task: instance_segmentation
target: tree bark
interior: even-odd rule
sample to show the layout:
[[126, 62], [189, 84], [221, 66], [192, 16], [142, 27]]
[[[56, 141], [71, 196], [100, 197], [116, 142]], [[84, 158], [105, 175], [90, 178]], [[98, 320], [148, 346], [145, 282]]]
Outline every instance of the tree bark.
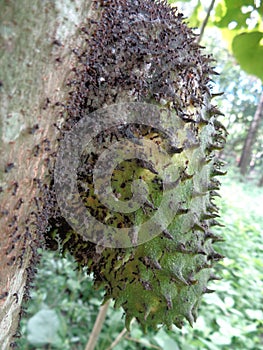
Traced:
[[43, 242], [43, 233], [46, 229], [47, 223], [41, 214], [44, 203], [43, 199], [45, 186], [49, 185], [50, 180], [48, 168], [57, 147], [57, 131], [53, 123], [58, 123], [59, 107], [55, 107], [57, 101], [64, 101], [66, 90], [66, 83], [74, 57], [71, 53], [79, 40], [78, 29], [82, 21], [91, 14], [91, 1], [79, 0], [74, 1], [67, 0], [61, 1], [22, 0], [16, 1], [0, 0], [0, 126], [1, 148], [0, 173], [0, 308], [0, 349], [5, 350], [11, 348], [20, 318], [23, 302], [28, 296], [28, 289], [32, 280], [39, 255], [37, 249]]
[[247, 173], [248, 169], [251, 159], [252, 153], [252, 149], [256, 139], [258, 130], [260, 126], [260, 124], [263, 118], [263, 92], [260, 97], [259, 103], [253, 119], [250, 125], [242, 152], [242, 154], [238, 165], [240, 169], [241, 174], [244, 175]]

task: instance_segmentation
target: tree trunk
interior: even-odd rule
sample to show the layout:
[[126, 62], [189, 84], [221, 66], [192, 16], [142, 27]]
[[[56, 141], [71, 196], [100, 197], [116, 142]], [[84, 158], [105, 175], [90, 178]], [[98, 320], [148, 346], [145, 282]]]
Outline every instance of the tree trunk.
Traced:
[[61, 1], [22, 0], [16, 1], [0, 0], [0, 113], [1, 117], [0, 126], [1, 148], [0, 173], [0, 324], [0, 349], [5, 350], [12, 347], [13, 338], [16, 332], [22, 308], [22, 303], [28, 296], [28, 289], [33, 277], [38, 257], [37, 249], [42, 243], [42, 234], [46, 230], [47, 222], [40, 214], [43, 208], [43, 201], [44, 189], [49, 183], [48, 163], [52, 161], [52, 155], [57, 149], [55, 122], [58, 123], [59, 111], [56, 102], [62, 100], [65, 93], [66, 81], [70, 71], [70, 66], [74, 58], [70, 51], [78, 41], [78, 29], [81, 21], [91, 14], [91, 1], [79, 0], [74, 1], [67, 0]]
[[263, 117], [263, 94], [262, 92], [259, 102], [258, 106], [248, 132], [242, 152], [242, 153], [238, 166], [240, 167], [240, 171], [243, 176], [247, 173], [248, 169], [251, 159], [252, 153], [252, 149], [256, 139], [258, 130], [260, 126], [260, 123]]

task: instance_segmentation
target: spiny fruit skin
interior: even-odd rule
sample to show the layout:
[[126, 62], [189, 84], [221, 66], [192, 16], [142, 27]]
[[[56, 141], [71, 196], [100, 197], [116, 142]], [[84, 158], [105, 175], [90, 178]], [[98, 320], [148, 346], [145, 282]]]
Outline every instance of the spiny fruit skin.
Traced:
[[210, 102], [209, 74], [214, 74], [211, 57], [202, 55], [192, 32], [182, 21], [182, 15], [162, 1], [142, 0], [103, 0], [96, 3], [100, 5], [100, 18], [82, 31], [87, 34], [87, 47], [78, 54], [78, 62], [71, 85], [72, 89], [68, 100], [65, 130], [69, 129], [86, 114], [110, 104], [125, 102], [145, 102], [157, 105], [159, 109], [167, 111], [167, 131], [175, 126], [179, 143], [174, 144], [168, 140], [168, 136], [153, 128], [138, 125], [110, 130], [94, 140], [92, 148], [83, 154], [78, 174], [78, 183], [83, 201], [90, 212], [103, 222], [116, 227], [129, 226], [144, 222], [154, 213], [162, 198], [162, 181], [150, 166], [135, 160], [123, 161], [115, 170], [112, 177], [113, 192], [125, 201], [131, 197], [131, 182], [140, 176], [148, 185], [150, 191], [148, 204], [135, 213], [130, 214], [112, 213], [97, 200], [92, 182], [92, 171], [99, 155], [115, 137], [119, 140], [125, 139], [130, 131], [138, 139], [145, 138], [154, 142], [167, 151], [178, 170], [179, 177], [173, 189], [179, 205], [170, 224], [162, 233], [146, 243], [126, 249], [100, 248], [93, 243], [84, 241], [78, 233], [73, 231], [59, 215], [50, 221], [57, 230], [64, 250], [69, 250], [81, 266], [88, 266], [88, 271], [94, 273], [95, 287], [105, 287], [105, 299], [114, 298], [116, 307], [125, 309], [127, 329], [132, 318], [136, 318], [143, 328], [156, 328], [161, 325], [182, 327], [185, 318], [192, 325], [196, 318], [202, 295], [211, 291], [207, 288], [208, 282], [216, 278], [211, 271], [214, 262], [223, 258], [211, 246], [221, 238], [211, 232], [211, 227], [217, 225], [218, 209], [213, 202], [220, 184], [214, 176], [223, 175], [222, 162], [216, 159], [215, 151], [223, 148], [227, 132], [217, 118], [220, 113]]

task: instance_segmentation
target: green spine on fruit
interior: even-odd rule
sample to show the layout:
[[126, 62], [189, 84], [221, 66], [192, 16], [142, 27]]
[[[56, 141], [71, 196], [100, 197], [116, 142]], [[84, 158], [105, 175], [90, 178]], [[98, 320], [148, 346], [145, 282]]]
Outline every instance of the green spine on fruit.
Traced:
[[131, 199], [131, 183], [140, 177], [148, 184], [149, 192], [145, 206], [134, 213], [114, 213], [100, 203], [95, 193], [92, 179], [93, 169], [97, 159], [103, 150], [109, 146], [113, 138], [124, 140], [130, 132], [135, 139], [147, 139], [164, 149], [170, 156], [178, 171], [178, 177], [173, 189], [179, 204], [172, 221], [162, 233], [145, 243], [129, 248], [104, 248], [86, 241], [69, 227], [59, 215], [50, 221], [60, 236], [63, 249], [71, 252], [81, 266], [87, 266], [89, 273], [94, 272], [95, 287], [105, 289], [105, 300], [112, 298], [116, 306], [125, 309], [127, 329], [134, 316], [144, 329], [156, 328], [160, 325], [182, 327], [185, 318], [192, 325], [196, 318], [202, 295], [210, 292], [207, 286], [208, 282], [216, 278], [211, 271], [214, 262], [222, 258], [211, 245], [221, 238], [211, 232], [211, 227], [217, 225], [218, 209], [213, 202], [220, 184], [214, 177], [223, 174], [221, 161], [216, 158], [215, 151], [222, 150], [227, 132], [218, 120], [219, 110], [210, 103], [210, 74], [216, 74], [211, 66], [212, 58], [202, 54], [194, 35], [182, 20], [182, 15], [162, 1], [142, 0], [103, 0], [96, 3], [99, 7], [99, 19], [82, 29], [87, 41], [87, 47], [78, 53], [78, 61], [71, 84], [72, 88], [67, 106], [66, 130], [88, 113], [114, 103], [135, 102], [155, 104], [166, 117], [164, 121], [168, 131], [172, 129], [176, 130], [176, 144], [169, 140], [169, 136], [153, 128], [139, 125], [126, 126], [108, 131], [93, 141], [93, 146], [82, 156], [78, 174], [78, 184], [83, 202], [92, 215], [106, 224], [116, 227], [127, 227], [145, 222], [157, 209], [163, 194], [162, 180], [152, 166], [135, 159], [123, 161], [114, 171], [112, 178], [112, 191], [124, 201]]

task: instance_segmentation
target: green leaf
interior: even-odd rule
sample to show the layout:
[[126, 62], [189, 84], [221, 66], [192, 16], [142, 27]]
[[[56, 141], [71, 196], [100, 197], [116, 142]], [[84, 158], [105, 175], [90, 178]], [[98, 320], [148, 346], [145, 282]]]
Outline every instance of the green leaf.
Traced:
[[234, 37], [232, 44], [233, 53], [241, 67], [243, 69], [248, 73], [254, 75], [258, 77], [263, 81], [263, 46], [262, 44], [263, 32], [254, 31], [256, 32], [244, 33], [240, 34]]
[[212, 350], [219, 350], [218, 346], [214, 345], [212, 342], [202, 337], [199, 337], [200, 341], [202, 341], [202, 343], [206, 345], [207, 349]]
[[[168, 0], [168, 3], [171, 4], [175, 3], [178, 1], [176, 0]], [[189, 2], [192, 0], [179, 0], [182, 2]]]
[[29, 343], [35, 346], [42, 346], [48, 344], [52, 345], [56, 347], [61, 345], [61, 339], [58, 334], [61, 327], [60, 321], [58, 316], [54, 310], [46, 309], [38, 311], [34, 316], [29, 319], [27, 329], [28, 327], [28, 336], [27, 336]]
[[256, 323], [252, 323], [244, 327], [244, 332], [249, 333], [256, 332], [258, 329], [258, 325]]
[[236, 1], [230, 0], [225, 0], [226, 6], [230, 9], [236, 9], [240, 8], [239, 9], [243, 6], [253, 6], [254, 8], [254, 0], [234, 0]]
[[143, 335], [143, 333], [141, 329], [140, 328], [136, 328], [134, 327], [132, 328], [130, 333], [132, 338], [140, 339]]
[[224, 334], [224, 335], [218, 332], [216, 332], [210, 336], [210, 338], [213, 344], [220, 345], [227, 345], [231, 344], [231, 339], [232, 337], [227, 334], [228, 333]]
[[200, 16], [201, 11], [202, 13], [203, 7], [200, 0], [199, 0], [192, 13], [192, 14], [188, 20], [189, 20], [189, 25], [194, 28], [196, 27], [200, 27], [201, 23]]
[[[235, 29], [246, 28], [247, 28], [247, 18], [248, 20], [251, 16], [251, 12], [254, 10], [258, 10], [255, 8], [254, 0], [223, 0], [225, 1], [221, 2], [217, 5], [216, 12], [216, 18], [220, 17], [215, 24], [219, 27], [222, 28], [227, 28], [230, 23], [232, 22], [236, 22], [236, 26]], [[247, 6], [251, 7], [251, 11], [247, 11], [245, 14], [242, 10], [242, 6], [243, 7]]]
[[231, 343], [231, 337], [235, 337], [233, 336], [239, 337], [241, 334], [242, 333], [240, 329], [231, 325], [229, 318], [225, 318], [221, 317], [216, 320], [216, 321], [220, 328], [220, 334], [223, 335], [227, 334], [229, 338], [228, 342], [229, 340]]
[[254, 319], [261, 320], [263, 319], [263, 311], [261, 310], [246, 309], [245, 312], [247, 314], [250, 319]]
[[154, 339], [161, 348], [167, 350], [179, 350], [178, 344], [170, 337], [169, 336], [162, 328], [155, 337], [154, 335]]
[[224, 1], [220, 1], [222, 2], [219, 2], [215, 9], [215, 16], [216, 22], [218, 22], [225, 16], [227, 9]]
[[232, 297], [228, 296], [224, 298], [224, 304], [228, 307], [233, 307], [235, 303], [234, 299]]
[[246, 22], [246, 20], [251, 16], [248, 14], [244, 14], [238, 9], [229, 9], [226, 14], [220, 21], [216, 23], [217, 26], [221, 28], [224, 27], [228, 27], [228, 25], [232, 22], [236, 22], [236, 26], [235, 29], [245, 27], [247, 27]]

